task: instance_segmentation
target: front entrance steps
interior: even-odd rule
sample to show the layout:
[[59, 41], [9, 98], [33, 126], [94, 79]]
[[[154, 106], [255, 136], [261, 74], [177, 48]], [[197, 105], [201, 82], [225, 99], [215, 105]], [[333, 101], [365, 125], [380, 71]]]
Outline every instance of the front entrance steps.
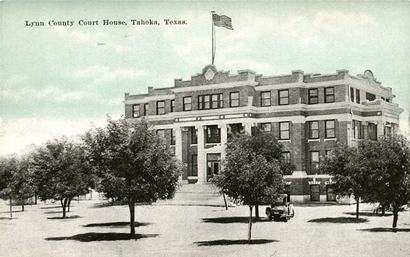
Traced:
[[[213, 185], [214, 184], [206, 183], [204, 184], [182, 184], [177, 191], [173, 199], [167, 200], [161, 200], [154, 204], [159, 205], [171, 205], [194, 206], [209, 206], [224, 207], [225, 205], [223, 197], [219, 192]], [[226, 199], [229, 207], [233, 207], [234, 205], [228, 201], [230, 199]]]

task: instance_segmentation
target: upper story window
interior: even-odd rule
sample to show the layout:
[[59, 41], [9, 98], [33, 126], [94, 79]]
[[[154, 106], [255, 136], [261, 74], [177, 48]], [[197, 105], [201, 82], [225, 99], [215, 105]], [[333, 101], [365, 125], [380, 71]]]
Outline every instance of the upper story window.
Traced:
[[174, 99], [170, 101], [170, 112], [175, 112], [175, 100]]
[[314, 171], [318, 169], [319, 167], [320, 160], [319, 155], [319, 151], [311, 151], [310, 154], [310, 167], [312, 171]]
[[311, 104], [317, 104], [318, 102], [318, 89], [316, 88], [312, 88], [314, 89], [309, 89], [308, 92], [308, 103]]
[[290, 122], [280, 122], [279, 125], [279, 139], [282, 140], [290, 139]]
[[208, 109], [212, 109], [223, 108], [223, 95], [221, 94], [214, 94], [210, 95], [202, 95], [198, 96], [198, 109], [201, 110]]
[[211, 109], [223, 108], [223, 94], [221, 93], [219, 94], [212, 94], [211, 97]]
[[318, 139], [319, 137], [319, 122], [317, 121], [310, 121], [309, 124], [309, 139]]
[[356, 139], [362, 139], [362, 132], [361, 125], [361, 121], [353, 120], [353, 137]]
[[192, 97], [188, 96], [189, 97], [183, 97], [183, 111], [191, 111], [192, 109]]
[[271, 132], [272, 130], [272, 124], [270, 123], [261, 123], [261, 131], [264, 132]]
[[376, 96], [375, 95], [370, 93], [366, 93], [366, 100], [370, 101], [374, 101], [376, 98]]
[[279, 98], [279, 103], [277, 104], [282, 105], [288, 105], [289, 103], [289, 90], [287, 89], [283, 90], [279, 90], [278, 92]]
[[239, 107], [240, 105], [240, 93], [238, 92], [231, 92], [230, 95], [230, 107]]
[[145, 103], [144, 106], [144, 116], [147, 116], [149, 112], [149, 103]]
[[157, 115], [161, 115], [165, 114], [165, 101], [157, 101]]
[[331, 103], [335, 102], [335, 96], [334, 87], [326, 87], [325, 90], [325, 103]]
[[140, 115], [140, 106], [139, 104], [136, 104], [132, 105], [132, 117], [135, 118], [139, 117]]
[[261, 92], [261, 106], [271, 106], [271, 92], [269, 91], [265, 91], [267, 92]]
[[356, 89], [356, 103], [360, 104], [360, 99], [361, 101], [360, 96], [360, 90], [358, 89]]
[[211, 126], [207, 126], [206, 131], [206, 143], [220, 143], [221, 140], [220, 135], [220, 130], [217, 125], [213, 125]]
[[336, 134], [335, 133], [335, 120], [326, 120], [325, 123], [325, 138], [335, 138]]
[[351, 102], [355, 102], [355, 89], [354, 88], [350, 88], [350, 98]]

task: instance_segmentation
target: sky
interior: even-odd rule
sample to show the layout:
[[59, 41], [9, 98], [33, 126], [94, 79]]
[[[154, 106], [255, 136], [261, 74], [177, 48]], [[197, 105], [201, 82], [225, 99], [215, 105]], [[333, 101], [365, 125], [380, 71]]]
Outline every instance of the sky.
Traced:
[[[217, 45], [215, 63], [218, 70], [230, 71], [234, 75], [238, 70], [249, 69], [266, 76], [288, 74], [293, 70], [302, 70], [306, 73], [334, 73], [339, 69], [347, 69], [351, 75], [361, 74], [368, 68], [384, 86], [391, 87], [396, 97], [393, 101], [403, 108], [400, 125], [403, 132], [409, 131], [410, 83], [410, 1], [371, 2], [275, 1], [223, 1], [136, 1], [86, 2], [74, 1], [44, 2], [17, 2], [2, 1], [0, 5], [0, 155], [25, 152], [33, 144], [40, 144], [50, 139], [64, 135], [76, 135], [84, 132], [92, 126], [104, 126], [108, 115], [115, 119], [120, 118], [124, 111], [123, 101], [125, 91], [134, 94], [147, 92], [147, 87], [171, 87], [175, 78], [188, 79], [199, 72], [211, 62], [211, 10], [231, 17], [234, 30], [216, 28]], [[131, 26], [131, 19], [158, 20], [161, 25], [145, 26]], [[127, 22], [126, 26], [102, 26], [102, 19]], [[49, 20], [58, 21], [75, 21], [73, 26], [48, 26]], [[186, 25], [164, 25], [164, 19], [185, 20]], [[88, 26], [78, 26], [78, 20], [92, 21], [98, 20], [100, 25]], [[27, 22], [43, 21], [45, 26], [26, 26]]]

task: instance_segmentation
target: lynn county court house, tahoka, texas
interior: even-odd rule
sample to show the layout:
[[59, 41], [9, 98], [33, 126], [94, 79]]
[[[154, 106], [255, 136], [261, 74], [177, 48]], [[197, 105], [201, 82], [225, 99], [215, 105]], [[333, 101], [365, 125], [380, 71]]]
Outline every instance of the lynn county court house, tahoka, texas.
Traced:
[[234, 75], [224, 71], [219, 71], [212, 65], [207, 65], [200, 74], [192, 76], [190, 80], [175, 79], [173, 87], [157, 88], [148, 87], [148, 94], [132, 95], [125, 93], [125, 119], [137, 119], [143, 117], [152, 124], [157, 133], [163, 136], [175, 151], [175, 156], [186, 165], [182, 179], [190, 183], [205, 183], [220, 171], [226, 143], [230, 133], [252, 133], [253, 128], [257, 127], [267, 133], [273, 133], [284, 146], [283, 157], [295, 166], [294, 174], [285, 176], [286, 188], [293, 202], [326, 201], [335, 201], [337, 196], [333, 193], [331, 176], [321, 173], [317, 168], [322, 157], [327, 154], [338, 142], [353, 145], [362, 139], [376, 139], [381, 135], [386, 135], [398, 132], [399, 115], [403, 110], [392, 102], [394, 97], [391, 88], [384, 87], [377, 81], [370, 70], [356, 76], [350, 75], [347, 70], [339, 70], [334, 74], [306, 74], [298, 69], [286, 75], [272, 76], [259, 75], [250, 70], [241, 70]]

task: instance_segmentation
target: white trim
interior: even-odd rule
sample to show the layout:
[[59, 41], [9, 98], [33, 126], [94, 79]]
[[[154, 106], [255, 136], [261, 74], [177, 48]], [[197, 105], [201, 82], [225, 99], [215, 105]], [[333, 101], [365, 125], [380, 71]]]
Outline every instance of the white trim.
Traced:
[[165, 95], [155, 95], [145, 96], [144, 98], [136, 99], [129, 99], [122, 101], [126, 104], [137, 104], [146, 103], [152, 101], [170, 100], [174, 100], [175, 99], [175, 95], [173, 94], [169, 94]]
[[339, 80], [322, 81], [318, 82], [295, 82], [291, 83], [275, 84], [264, 85], [260, 86], [256, 86], [255, 89], [257, 91], [278, 90], [282, 89], [301, 88], [315, 88], [332, 86], [336, 86], [341, 85], [346, 86], [349, 82], [345, 80], [347, 79], [341, 79]]
[[173, 92], [177, 93], [189, 91], [190, 92], [196, 91], [200, 91], [214, 89], [222, 89], [235, 87], [250, 86], [254, 86], [258, 85], [258, 82], [252, 81], [237, 81], [233, 82], [229, 82], [216, 84], [202, 85], [195, 86], [181, 87], [171, 88], [170, 90]]
[[324, 141], [337, 141], [337, 137], [333, 138], [324, 138]]
[[279, 139], [278, 142], [283, 143], [283, 142], [287, 142], [291, 143], [291, 139]]
[[310, 142], [320, 142], [320, 138], [316, 139], [309, 139], [307, 140], [308, 144]]

